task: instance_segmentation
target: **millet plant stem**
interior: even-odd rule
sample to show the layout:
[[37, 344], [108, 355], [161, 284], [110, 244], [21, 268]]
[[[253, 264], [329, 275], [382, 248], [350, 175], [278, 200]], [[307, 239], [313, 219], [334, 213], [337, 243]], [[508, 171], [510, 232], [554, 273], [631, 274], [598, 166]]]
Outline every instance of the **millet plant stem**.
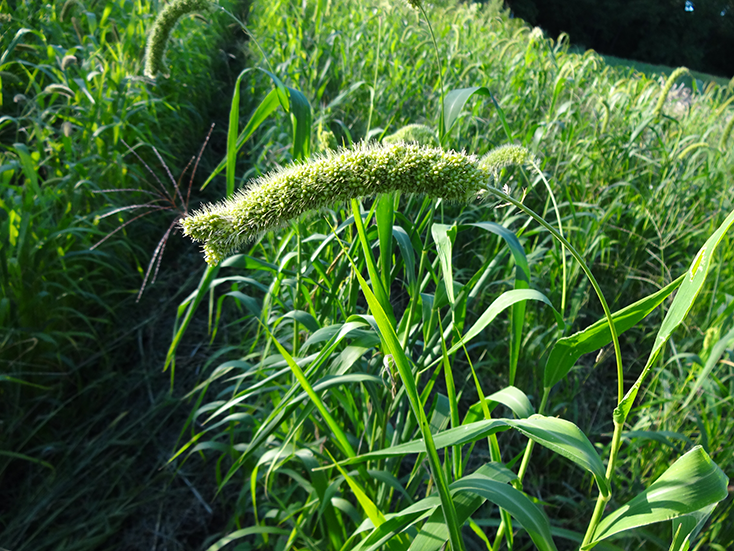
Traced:
[[376, 89], [379, 69], [380, 65], [381, 34], [382, 22], [382, 18], [378, 16], [378, 27], [377, 50], [375, 61], [375, 66], [372, 90], [370, 93], [370, 105], [365, 135], [369, 135], [374, 108], [374, 101], [376, 93]]
[[[396, 325], [390, 302], [382, 302], [370, 289], [368, 283], [364, 280], [340, 239], [336, 236], [337, 241], [344, 251], [362, 288], [363, 293], [383, 333], [381, 340], [386, 347], [384, 352], [393, 351], [392, 359], [399, 373], [414, 416], [418, 424], [424, 443], [432, 477], [429, 481], [434, 481], [438, 490], [444, 519], [449, 531], [449, 539], [452, 551], [466, 551], [461, 534], [461, 528], [443, 468], [435, 444], [429, 423], [427, 419], [409, 362], [403, 350], [399, 348], [400, 343], [395, 330]], [[352, 198], [351, 202], [356, 226], [374, 288], [379, 289], [382, 284], [375, 267], [374, 259], [359, 212], [360, 208], [358, 200]], [[383, 303], [387, 308], [387, 313], [382, 307]], [[382, 294], [386, 296], [383, 289]]]
[[[548, 192], [553, 205], [560, 235], [563, 236], [563, 228], [557, 202], [554, 194], [547, 179], [534, 159], [531, 157], [529, 162], [532, 167], [541, 178]], [[565, 313], [567, 293], [567, 275], [565, 257], [565, 247], [561, 242], [562, 283], [562, 295], [561, 310], [560, 310], [562, 317]]]
[[[486, 191], [496, 197], [513, 205], [528, 215], [545, 228], [558, 240], [567, 247], [569, 251], [579, 264], [589, 280], [600, 301], [609, 325], [614, 347], [617, 366], [618, 398], [617, 402], [620, 403], [624, 399], [623, 372], [621, 350], [617, 333], [610, 310], [599, 285], [580, 253], [554, 228], [539, 215], [511, 196], [496, 188], [488, 187]], [[610, 486], [619, 447], [621, 440], [622, 424], [614, 420], [614, 431], [606, 473], [606, 478]], [[590, 541], [600, 520], [609, 497], [605, 498], [600, 492], [598, 497], [594, 512], [587, 529], [582, 546]]]
[[437, 60], [440, 94], [440, 107], [439, 130], [439, 138], [440, 142], [443, 142], [443, 138], [445, 134], [445, 127], [444, 98], [445, 92], [443, 82], [443, 73], [441, 60], [437, 43], [432, 26], [421, 1], [418, 6], [428, 26], [430, 34], [432, 39]]

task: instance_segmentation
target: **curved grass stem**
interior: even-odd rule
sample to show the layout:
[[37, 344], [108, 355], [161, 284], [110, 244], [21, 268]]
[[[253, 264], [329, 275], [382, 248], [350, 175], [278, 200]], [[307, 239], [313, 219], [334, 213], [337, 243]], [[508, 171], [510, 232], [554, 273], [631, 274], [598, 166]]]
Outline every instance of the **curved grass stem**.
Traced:
[[440, 106], [439, 129], [439, 140], [442, 144], [445, 131], [444, 95], [445, 93], [443, 82], [443, 75], [441, 59], [437, 43], [433, 29], [429, 19], [421, 2], [418, 6], [428, 26], [437, 60], [440, 94]]
[[562, 234], [552, 226], [539, 215], [521, 202], [501, 190], [487, 186], [486, 192], [516, 207], [536, 221], [552, 234], [554, 238], [564, 245], [579, 264], [590, 282], [602, 306], [607, 321], [609, 325], [615, 352], [617, 371], [617, 378], [618, 404], [624, 398], [623, 377], [623, 371], [621, 354], [621, 350], [617, 333], [609, 307], [601, 289], [596, 279], [581, 255]]
[[[553, 205], [560, 235], [564, 236], [562, 223], [557, 202], [554, 194], [547, 179], [534, 159], [531, 158], [530, 164], [542, 180], [548, 192]], [[561, 243], [562, 282], [562, 288], [561, 315], [565, 314], [567, 294], [567, 273], [565, 257], [565, 246]]]
[[[624, 399], [623, 370], [619, 340], [609, 307], [598, 283], [580, 253], [554, 228], [539, 215], [519, 201], [502, 191], [495, 188], [488, 187], [487, 192], [496, 197], [513, 205], [532, 218], [550, 232], [559, 242], [566, 247], [579, 264], [589, 280], [600, 301], [609, 325], [616, 357], [618, 390], [618, 403]], [[582, 546], [591, 540], [602, 515], [609, 496], [605, 498], [599, 493], [594, 512], [590, 521], [583, 541]], [[615, 427], [606, 474], [607, 480], [611, 487], [611, 481], [621, 438], [622, 424], [615, 421]]]

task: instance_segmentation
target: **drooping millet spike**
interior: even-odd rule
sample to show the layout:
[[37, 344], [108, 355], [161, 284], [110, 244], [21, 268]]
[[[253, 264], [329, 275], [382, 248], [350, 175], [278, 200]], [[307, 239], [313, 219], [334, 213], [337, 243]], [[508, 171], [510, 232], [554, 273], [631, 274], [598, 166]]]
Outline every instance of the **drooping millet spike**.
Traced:
[[661, 115], [669, 93], [677, 79], [684, 75], [689, 73], [689, 70], [685, 67], [681, 67], [672, 72], [666, 81], [654, 110], [653, 115], [655, 119], [658, 119]]
[[174, 27], [180, 18], [191, 13], [207, 10], [212, 4], [207, 0], [174, 0], [166, 5], [156, 18], [147, 40], [144, 75], [152, 79], [159, 73], [165, 73], [163, 66], [163, 59], [168, 39]]
[[204, 206], [201, 210], [181, 220], [184, 234], [204, 244], [205, 260], [214, 266], [236, 249], [269, 230], [276, 229], [309, 212], [316, 211], [356, 198], [397, 191], [410, 194], [420, 194], [455, 202], [464, 202], [478, 197], [491, 180], [491, 176], [479, 167], [476, 157], [457, 152], [449, 152], [439, 149], [401, 142], [394, 144], [373, 145], [361, 143], [351, 148], [330, 152], [303, 163], [296, 163], [257, 179], [246, 189], [219, 203]]
[[492, 174], [497, 179], [501, 170], [511, 166], [521, 166], [533, 163], [535, 159], [528, 149], [522, 146], [513, 144], [506, 144], [495, 148], [482, 157], [478, 164], [479, 168]]
[[428, 126], [420, 124], [410, 124], [401, 128], [394, 133], [383, 138], [381, 142], [388, 144], [400, 142], [400, 141], [422, 145], [439, 147], [439, 140], [435, 132]]

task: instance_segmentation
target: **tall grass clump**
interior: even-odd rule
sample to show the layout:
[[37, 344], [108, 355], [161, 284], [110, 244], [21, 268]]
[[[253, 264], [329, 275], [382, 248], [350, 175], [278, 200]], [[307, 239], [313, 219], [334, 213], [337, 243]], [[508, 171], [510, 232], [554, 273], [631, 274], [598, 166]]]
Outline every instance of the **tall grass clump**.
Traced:
[[[175, 86], [161, 79], [154, 85], [142, 76], [141, 58], [156, 6], [124, 0], [100, 3], [71, 2], [0, 2], [2, 25], [0, 36], [0, 377], [2, 444], [0, 452], [0, 529], [3, 548], [24, 549], [96, 548], [118, 538], [151, 497], [145, 484], [165, 485], [155, 452], [147, 456], [140, 451], [164, 448], [157, 428], [171, 422], [174, 401], [151, 390], [148, 370], [156, 353], [147, 346], [159, 313], [150, 314], [134, 304], [156, 243], [172, 220], [164, 205], [156, 204], [161, 215], [133, 221], [158, 185], [144, 165], [165, 173], [155, 151], [178, 178], [185, 171], [180, 159], [198, 150], [213, 120], [222, 121], [220, 89], [231, 87], [228, 71], [235, 63], [238, 40], [226, 40], [234, 34], [214, 18], [206, 28], [183, 22], [182, 34], [174, 33], [168, 52], [172, 63], [187, 55]], [[173, 282], [170, 289], [148, 302], [161, 308], [178, 290]], [[168, 271], [166, 280], [185, 285], [185, 279]], [[184, 55], [182, 42], [193, 40]], [[225, 62], [217, 52], [234, 55]]]

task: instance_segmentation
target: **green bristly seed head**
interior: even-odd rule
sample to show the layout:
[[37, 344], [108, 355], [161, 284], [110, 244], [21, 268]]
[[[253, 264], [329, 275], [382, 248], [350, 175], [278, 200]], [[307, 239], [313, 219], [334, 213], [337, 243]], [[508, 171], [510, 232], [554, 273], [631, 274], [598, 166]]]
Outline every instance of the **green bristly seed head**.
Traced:
[[487, 153], [479, 162], [479, 168], [490, 173], [497, 179], [501, 170], [511, 166], [522, 166], [533, 163], [535, 160], [533, 155], [524, 147], [512, 144], [507, 144], [496, 148]]
[[321, 210], [351, 199], [396, 191], [461, 202], [476, 198], [490, 181], [489, 175], [480, 168], [475, 157], [456, 152], [447, 152], [440, 149], [399, 142], [395, 144], [372, 145], [361, 143], [351, 148], [330, 152], [304, 163], [297, 163], [269, 174], [256, 180], [246, 189], [227, 200], [203, 207], [200, 211], [181, 220], [184, 234], [197, 241], [204, 242], [205, 261], [214, 266], [235, 250], [267, 231], [279, 228], [307, 213]]
[[168, 39], [177, 21], [185, 15], [199, 11], [207, 10], [211, 3], [207, 0], [175, 0], [165, 6], [156, 19], [148, 37], [144, 73], [146, 77], [153, 78], [159, 73], [163, 73], [163, 59]]
[[729, 137], [732, 133], [732, 129], [734, 126], [734, 115], [732, 115], [725, 127], [720, 140], [719, 148], [722, 152], [725, 151]]
[[439, 147], [439, 141], [437, 135], [430, 127], [419, 124], [411, 124], [401, 128], [395, 133], [383, 138], [382, 142], [386, 144], [401, 142], [415, 143], [421, 145], [432, 146]]
[[666, 82], [662, 90], [653, 114], [656, 119], [659, 118], [662, 113], [667, 97], [677, 79], [684, 75], [689, 73], [689, 70], [685, 67], [681, 67], [672, 72]]
[[339, 147], [335, 136], [333, 132], [327, 128], [324, 127], [322, 123], [320, 123], [317, 130], [316, 149], [318, 153], [325, 153], [331, 150], [335, 150]]

